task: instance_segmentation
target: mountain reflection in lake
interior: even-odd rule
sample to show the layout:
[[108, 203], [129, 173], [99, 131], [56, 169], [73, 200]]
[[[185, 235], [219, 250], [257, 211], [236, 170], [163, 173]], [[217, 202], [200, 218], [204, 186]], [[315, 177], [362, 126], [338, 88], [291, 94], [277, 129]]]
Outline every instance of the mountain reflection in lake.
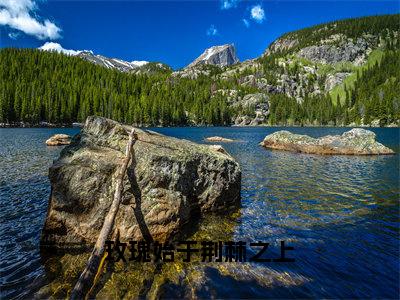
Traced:
[[[282, 128], [231, 128], [210, 127], [206, 128], [152, 128], [161, 133], [202, 143], [205, 137], [217, 135], [241, 141], [223, 144], [226, 150], [239, 161], [242, 169], [242, 206], [240, 210], [224, 217], [208, 216], [189, 238], [200, 240], [270, 241], [269, 256], [279, 257], [279, 244], [282, 239], [296, 249], [289, 254], [297, 260], [293, 263], [173, 263], [156, 266], [149, 264], [110, 264], [95, 291], [99, 297], [132, 297], [144, 294], [169, 298], [187, 297], [246, 298], [290, 298], [295, 297], [340, 298], [399, 298], [399, 155], [362, 157], [352, 156], [320, 156], [267, 150], [257, 145], [265, 136]], [[0, 129], [0, 180], [1, 298], [28, 297], [34, 295], [65, 297], [85, 263], [88, 254], [41, 257], [39, 249], [39, 237], [46, 213], [50, 188], [46, 171], [62, 149], [45, 147], [44, 141], [54, 133], [76, 133], [77, 129]], [[399, 152], [399, 128], [372, 129], [380, 142]], [[318, 137], [328, 134], [341, 134], [346, 128], [290, 128], [294, 132]]]

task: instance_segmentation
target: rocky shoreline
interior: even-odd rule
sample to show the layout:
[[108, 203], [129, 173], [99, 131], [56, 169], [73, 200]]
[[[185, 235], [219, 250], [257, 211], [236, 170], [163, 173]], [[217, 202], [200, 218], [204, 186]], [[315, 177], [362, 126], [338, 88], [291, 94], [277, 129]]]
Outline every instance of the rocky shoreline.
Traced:
[[[147, 128], [156, 127], [160, 128], [164, 127], [168, 128], [181, 127], [272, 127], [270, 128], [280, 127], [295, 128], [302, 127], [319, 128], [317, 127], [326, 128], [334, 128], [332, 127], [342, 128], [400, 128], [400, 125], [394, 124], [390, 124], [385, 126], [371, 125], [358, 125], [354, 124], [344, 125], [314, 125], [310, 124], [304, 125], [272, 125], [268, 124], [248, 125], [235, 124], [227, 125], [207, 125], [203, 124], [199, 125], [190, 125], [184, 124], [176, 126], [149, 126], [141, 124], [132, 124], [132, 126], [143, 128]], [[82, 123], [76, 123], [76, 125], [70, 124], [53, 124], [49, 125], [35, 124], [26, 125], [28, 124], [8, 124], [0, 123], [0, 128], [81, 128], [85, 125]]]
[[70, 123], [54, 123], [42, 122], [35, 124], [20, 122], [16, 122], [18, 123], [0, 123], [0, 128], [79, 128], [83, 127], [83, 123], [76, 122]]

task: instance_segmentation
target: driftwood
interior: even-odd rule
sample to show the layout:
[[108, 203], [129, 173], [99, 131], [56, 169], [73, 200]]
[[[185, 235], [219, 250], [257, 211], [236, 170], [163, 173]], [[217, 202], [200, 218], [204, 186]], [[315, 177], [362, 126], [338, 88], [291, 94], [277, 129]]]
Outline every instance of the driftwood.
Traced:
[[137, 138], [135, 131], [133, 128], [129, 135], [129, 140], [127, 146], [126, 145], [125, 157], [116, 179], [116, 186], [113, 200], [108, 213], [105, 218], [103, 225], [96, 243], [90, 257], [84, 270], [80, 276], [71, 293], [71, 299], [83, 299], [86, 295], [92, 286], [101, 261], [103, 257], [105, 248], [105, 243], [113, 227], [115, 218], [118, 211], [121, 200], [123, 187], [123, 179], [133, 154], [133, 146]]

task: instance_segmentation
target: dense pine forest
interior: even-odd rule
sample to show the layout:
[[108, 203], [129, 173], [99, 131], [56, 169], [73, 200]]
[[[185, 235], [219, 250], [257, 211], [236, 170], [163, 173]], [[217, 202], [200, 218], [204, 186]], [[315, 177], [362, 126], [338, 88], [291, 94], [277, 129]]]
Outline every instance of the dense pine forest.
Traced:
[[211, 82], [200, 79], [196, 81], [188, 80], [175, 81], [164, 74], [140, 75], [129, 74], [104, 68], [85, 61], [77, 57], [71, 57], [60, 54], [28, 49], [1, 49], [0, 54], [0, 73], [2, 74], [0, 82], [0, 121], [9, 123], [21, 121], [32, 123], [43, 121], [54, 123], [70, 123], [74, 121], [84, 121], [88, 115], [96, 115], [108, 117], [122, 122], [149, 125], [175, 125], [188, 124], [189, 113], [194, 115], [196, 123], [203, 124], [219, 124], [224, 125], [230, 122], [228, 108], [225, 101], [217, 98], [210, 100], [210, 88]]
[[[126, 73], [96, 65], [77, 57], [31, 49], [0, 49], [0, 124], [16, 124], [20, 123], [37, 124], [44, 121], [57, 124], [70, 124], [77, 121], [82, 122], [90, 115], [104, 116], [121, 122], [146, 126], [207, 125], [231, 125], [235, 116], [242, 114], [255, 115], [255, 107], [244, 107], [231, 105], [231, 100], [223, 94], [215, 91], [226, 90], [236, 90], [238, 96], [242, 97], [247, 94], [260, 92], [256, 86], [245, 86], [240, 84], [240, 77], [251, 73], [253, 69], [246, 69], [230, 78], [219, 76], [224, 70], [209, 65], [209, 75], [201, 75], [194, 79], [172, 76], [170, 72]], [[400, 53], [397, 35], [393, 34], [398, 28], [399, 15], [395, 15], [339, 21], [328, 25], [324, 24], [282, 36], [296, 38], [300, 41], [293, 49], [266, 54], [256, 61], [262, 66], [262, 77], [272, 84], [278, 84], [277, 73], [285, 73], [299, 81], [297, 62], [287, 70], [280, 65], [279, 59], [289, 57], [293, 62], [293, 53], [332, 34], [343, 33], [350, 37], [355, 37], [365, 34], [383, 33], [384, 49], [379, 50], [379, 58], [363, 67], [341, 66], [340, 72], [345, 67], [347, 72], [354, 72], [354, 78], [351, 85], [342, 85], [339, 92], [326, 92], [316, 95], [312, 93], [315, 84], [322, 85], [321, 78], [325, 80], [324, 74], [318, 76], [308, 75], [308, 85], [301, 94], [301, 101], [284, 93], [269, 93], [269, 114], [264, 123], [271, 125], [332, 125], [369, 124], [378, 120], [380, 126], [395, 124], [399, 125], [400, 115]], [[320, 30], [328, 27], [328, 31]], [[323, 66], [333, 68], [338, 66]], [[302, 63], [307, 64], [303, 58]]]

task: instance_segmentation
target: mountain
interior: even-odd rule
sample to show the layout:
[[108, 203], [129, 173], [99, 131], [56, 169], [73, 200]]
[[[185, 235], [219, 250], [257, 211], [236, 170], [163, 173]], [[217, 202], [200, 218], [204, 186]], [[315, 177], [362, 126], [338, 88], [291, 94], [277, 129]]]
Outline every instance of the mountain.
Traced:
[[83, 51], [76, 55], [88, 61], [107, 68], [116, 69], [120, 71], [127, 72], [134, 70], [141, 67], [150, 62], [144, 61], [135, 61], [129, 62], [122, 60], [114, 58], [111, 58], [105, 57], [101, 55], [95, 55], [91, 52], [85, 51]]
[[198, 79], [199, 76], [206, 77], [213, 77], [216, 73], [220, 73], [221, 69], [234, 65], [238, 65], [239, 61], [236, 55], [235, 47], [231, 44], [225, 44], [227, 45], [215, 46], [207, 49], [195, 60], [183, 69], [173, 72], [172, 75], [173, 77], [182, 78], [188, 78], [194, 80]]
[[[264, 77], [271, 77], [275, 79], [275, 83], [289, 96], [301, 101], [309, 94], [315, 95], [328, 93], [335, 95], [340, 85], [353, 80], [355, 74], [380, 62], [384, 52], [391, 49], [398, 48], [398, 29], [399, 15], [387, 15], [389, 16], [369, 17], [343, 20], [319, 25], [285, 34], [270, 45], [259, 60], [263, 65]], [[344, 98], [340, 97], [342, 102], [344, 102]]]
[[400, 14], [341, 20], [286, 33], [271, 44], [260, 57], [239, 63], [232, 45], [215, 46], [208, 49], [189, 66], [179, 71], [173, 72], [165, 65], [157, 63], [137, 63], [107, 58], [88, 51], [67, 50], [54, 43], [42, 47], [44, 51], [17, 49], [0, 49], [0, 123], [32, 122], [37, 124], [41, 121], [66, 123], [83, 120], [90, 114], [108, 117], [123, 122], [144, 125], [278, 125], [381, 126], [400, 126], [400, 53], [399, 32]]
[[142, 72], [144, 73], [160, 71], [168, 72], [171, 70], [169, 66], [161, 63], [151, 63], [152, 66], [146, 66], [151, 62], [145, 61], [132, 61], [130, 62], [115, 58], [110, 58], [100, 55], [95, 55], [93, 51], [87, 50], [72, 50], [64, 49], [60, 44], [52, 42], [46, 42], [43, 46], [39, 47], [40, 50], [49, 51], [53, 51], [61, 53], [72, 56], [76, 56], [95, 64], [102, 66], [109, 69], [115, 69], [124, 72], [131, 72], [135, 73]]
[[196, 59], [185, 68], [191, 68], [195, 66], [204, 64], [211, 65], [215, 65], [220, 67], [229, 66], [238, 63], [239, 59], [237, 58], [236, 53], [235, 47], [231, 44], [225, 44], [227, 45], [215, 46], [207, 49]]
[[[217, 78], [237, 83], [242, 87], [252, 88], [269, 96], [274, 105], [270, 105], [268, 123], [299, 124], [300, 118], [307, 124], [330, 124], [365, 125], [369, 124], [380, 125], [399, 121], [400, 115], [381, 113], [386, 110], [395, 111], [394, 107], [400, 105], [398, 94], [399, 73], [394, 70], [398, 63], [392, 63], [399, 60], [399, 31], [400, 15], [376, 16], [342, 20], [319, 25], [284, 34], [270, 45], [260, 58], [226, 68]], [[257, 116], [249, 109], [243, 124], [243, 113], [239, 113], [237, 119], [240, 125], [250, 124]], [[242, 101], [243, 97], [229, 97], [233, 103]], [[368, 74], [376, 76], [376, 81], [368, 80]], [[325, 107], [319, 108], [320, 103], [326, 103]], [[277, 113], [278, 120], [274, 119]], [[334, 116], [340, 113], [340, 117]]]

